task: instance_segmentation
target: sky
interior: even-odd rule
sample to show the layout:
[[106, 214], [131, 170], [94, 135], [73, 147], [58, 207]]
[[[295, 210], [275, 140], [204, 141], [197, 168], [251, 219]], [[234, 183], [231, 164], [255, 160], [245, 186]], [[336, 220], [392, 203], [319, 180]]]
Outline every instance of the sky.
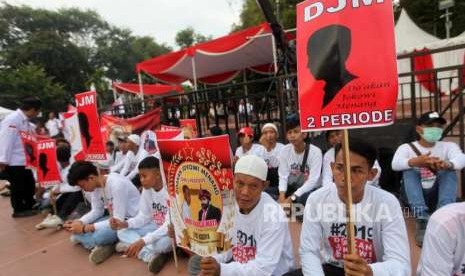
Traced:
[[125, 27], [131, 30], [134, 34], [142, 36], [151, 36], [159, 43], [165, 43], [170, 46], [177, 48], [175, 44], [175, 36], [178, 31], [187, 27], [193, 27], [196, 32], [207, 36], [211, 35], [215, 38], [228, 34], [233, 23], [238, 23], [242, 4], [242, 0], [6, 0], [7, 4], [18, 5], [24, 4], [36, 8], [42, 8], [50, 10], [55, 10], [61, 8], [77, 7], [84, 9], [91, 9], [96, 11], [108, 22], [119, 27]]

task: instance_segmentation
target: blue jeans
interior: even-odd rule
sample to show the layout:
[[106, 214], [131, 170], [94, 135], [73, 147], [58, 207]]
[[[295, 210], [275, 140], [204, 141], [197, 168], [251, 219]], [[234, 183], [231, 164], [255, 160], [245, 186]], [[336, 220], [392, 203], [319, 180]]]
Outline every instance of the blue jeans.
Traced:
[[[148, 262], [156, 255], [170, 252], [172, 249], [172, 240], [167, 235], [152, 243], [145, 245], [138, 254], [138, 258], [143, 261]], [[120, 241], [121, 242], [127, 245], [129, 245], [144, 237], [145, 235], [154, 231], [159, 227], [152, 222], [140, 228], [136, 229], [132, 229], [132, 228], [120, 230], [116, 233]]]
[[431, 189], [423, 189], [421, 182], [420, 172], [414, 169], [403, 171], [403, 183], [408, 203], [413, 210], [415, 218], [420, 219], [427, 219], [429, 216], [428, 211], [434, 211], [429, 209], [427, 205], [431, 206], [431, 202], [427, 203], [425, 199], [430, 200], [433, 198], [437, 198], [436, 209], [456, 201], [457, 177], [456, 172], [451, 170], [444, 170], [438, 171], [435, 183]]
[[[116, 243], [117, 239], [117, 232], [111, 229], [109, 222], [106, 226], [101, 229], [90, 233], [79, 234], [73, 235], [75, 240], [82, 244], [83, 247], [89, 250], [97, 246], [104, 245], [110, 245]], [[109, 217], [103, 217], [94, 222], [104, 221], [109, 219]]]

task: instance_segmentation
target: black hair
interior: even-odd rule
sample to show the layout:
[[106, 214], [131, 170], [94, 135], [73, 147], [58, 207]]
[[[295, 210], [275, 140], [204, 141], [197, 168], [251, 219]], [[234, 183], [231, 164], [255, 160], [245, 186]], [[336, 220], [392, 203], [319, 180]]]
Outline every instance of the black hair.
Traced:
[[39, 167], [42, 172], [43, 176], [45, 177], [47, 174], [49, 170], [48, 166], [47, 168], [48, 159], [47, 155], [44, 153], [40, 153], [39, 156]]
[[139, 163], [138, 167], [139, 171], [141, 169], [158, 169], [160, 168], [159, 159], [153, 156], [149, 156], [145, 158]]
[[223, 134], [223, 130], [219, 126], [215, 125], [216, 126], [212, 126], [210, 129], [210, 132], [212, 136], [218, 136]]
[[55, 140], [57, 145], [61, 143], [63, 143], [67, 145], [69, 147], [71, 147], [71, 145], [69, 141], [64, 138], [58, 138], [56, 139]]
[[114, 147], [115, 146], [113, 142], [113, 141], [110, 140], [106, 142], [106, 146], [110, 146]]
[[300, 126], [300, 122], [299, 117], [297, 113], [291, 113], [293, 114], [289, 114], [286, 118], [286, 131], [289, 131]]
[[68, 179], [68, 183], [72, 186], [76, 186], [78, 181], [82, 180], [86, 180], [90, 175], [98, 176], [98, 174], [97, 167], [90, 162], [88, 161], [76, 161], [76, 162], [72, 164], [69, 170], [67, 178]]
[[70, 147], [62, 145], [63, 146], [58, 146], [56, 149], [57, 159], [58, 161], [63, 163], [65, 162], [69, 162], [71, 155], [71, 151]]
[[[377, 159], [377, 154], [378, 156], [377, 150], [372, 144], [363, 140], [356, 138], [350, 138], [349, 142], [349, 146], [350, 152], [357, 154], [365, 158], [369, 165], [371, 169]], [[335, 155], [339, 154], [338, 153], [342, 148], [342, 144], [336, 144], [335, 149]]]
[[328, 141], [330, 134], [334, 132], [339, 132], [343, 130], [337, 129], [331, 129], [333, 130], [329, 130], [325, 132], [325, 137], [327, 142]]
[[41, 108], [42, 104], [41, 100], [39, 98], [32, 96], [34, 97], [27, 97], [23, 98], [22, 102], [20, 106], [20, 109], [24, 111], [28, 111], [32, 109], [38, 110]]

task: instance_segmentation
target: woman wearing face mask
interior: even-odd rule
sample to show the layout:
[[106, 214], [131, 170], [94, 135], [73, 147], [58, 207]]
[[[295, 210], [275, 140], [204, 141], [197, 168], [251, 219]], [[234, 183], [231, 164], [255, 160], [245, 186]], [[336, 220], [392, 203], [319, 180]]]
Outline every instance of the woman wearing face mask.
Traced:
[[457, 144], [450, 142], [440, 141], [443, 134], [443, 128], [447, 121], [436, 112], [427, 112], [418, 119], [418, 123], [416, 127], [416, 131], [419, 136], [418, 140], [414, 142], [401, 145], [397, 150], [393, 158], [392, 165], [393, 170], [398, 171], [402, 171], [403, 183], [403, 187], [409, 205], [417, 221], [416, 232], [416, 242], [421, 247], [424, 234], [429, 217], [429, 214], [443, 206], [456, 201], [457, 177], [455, 170], [460, 170], [465, 167], [465, 156]]

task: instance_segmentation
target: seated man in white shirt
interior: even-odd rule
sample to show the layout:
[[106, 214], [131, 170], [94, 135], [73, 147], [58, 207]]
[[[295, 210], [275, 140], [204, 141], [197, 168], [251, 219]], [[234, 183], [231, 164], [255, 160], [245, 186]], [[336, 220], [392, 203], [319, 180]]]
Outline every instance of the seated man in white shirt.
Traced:
[[[84, 202], [83, 194], [80, 188], [71, 186], [67, 182], [67, 177], [70, 166], [71, 150], [69, 146], [65, 145], [62, 145], [56, 148], [57, 159], [59, 164], [60, 174], [62, 182], [51, 190], [50, 195], [50, 200], [55, 203], [57, 214], [50, 214], [40, 223], [35, 228], [39, 230], [46, 228], [56, 228], [64, 224], [64, 222], [68, 217], [76, 208], [78, 204]], [[52, 210], [53, 213], [56, 210]]]
[[125, 161], [126, 156], [129, 150], [128, 148], [128, 144], [127, 137], [123, 135], [117, 137], [118, 145], [118, 150], [116, 153], [114, 165], [111, 166], [110, 171], [111, 172], [119, 173], [122, 169], [124, 167]]
[[275, 199], [277, 199], [279, 195], [278, 184], [279, 186], [279, 176], [278, 172], [279, 164], [279, 157], [281, 150], [284, 146], [282, 143], [277, 142], [278, 136], [279, 138], [278, 130], [275, 124], [271, 123], [266, 123], [262, 128], [260, 142], [265, 149], [265, 162], [267, 163], [268, 167], [267, 181], [269, 181], [269, 185], [265, 191], [266, 192]]
[[457, 193], [457, 179], [456, 170], [462, 170], [465, 166], [465, 156], [457, 144], [450, 142], [441, 141], [443, 130], [446, 120], [440, 116], [438, 112], [427, 112], [418, 119], [418, 123], [416, 127], [416, 131], [419, 136], [419, 140], [414, 142], [401, 145], [397, 150], [392, 161], [392, 167], [394, 171], [402, 171], [403, 187], [408, 203], [416, 219], [416, 242], [420, 247], [422, 244], [423, 238], [430, 212], [441, 207], [456, 201]]
[[130, 134], [127, 139], [128, 143], [128, 152], [126, 155], [125, 162], [120, 174], [121, 175], [126, 177], [133, 182], [134, 185], [139, 188], [141, 186], [138, 173], [138, 165], [143, 159], [149, 155], [147, 151], [142, 147], [140, 145], [140, 136], [135, 134]]
[[74, 243], [79, 243], [85, 248], [91, 251], [88, 259], [94, 264], [98, 264], [103, 262], [111, 256], [115, 250], [114, 245], [117, 240], [117, 235], [116, 231], [111, 229], [109, 219], [105, 214], [106, 208], [111, 218], [116, 218], [120, 220], [125, 220], [135, 216], [138, 210], [140, 195], [136, 187], [128, 180], [124, 177], [118, 174], [112, 173], [108, 175], [100, 175], [95, 165], [87, 161], [77, 161], [71, 167], [68, 174], [68, 183], [72, 186], [79, 186], [83, 191], [91, 193], [91, 210], [79, 219], [65, 222], [64, 227], [66, 230], [72, 233], [71, 240]]
[[231, 233], [233, 248], [222, 254], [211, 257], [202, 258], [198, 256], [191, 257], [188, 268], [190, 275], [212, 276], [216, 275], [229, 276], [246, 276], [253, 275], [258, 276], [273, 275], [280, 276], [294, 268], [294, 259], [291, 239], [287, 221], [283, 209], [264, 191], [267, 171], [267, 165], [260, 157], [249, 155], [239, 159], [235, 167], [234, 189], [237, 205], [236, 215]]
[[110, 219], [111, 229], [117, 229], [119, 242], [116, 247], [116, 251], [124, 254], [129, 257], [135, 257], [147, 263], [150, 272], [155, 273], [160, 272], [169, 257], [166, 253], [171, 252], [171, 240], [168, 236], [167, 232], [168, 226], [168, 193], [163, 184], [160, 168], [159, 159], [150, 155], [140, 162], [139, 167], [140, 180], [143, 188], [138, 215], [125, 221], [114, 218]]
[[236, 149], [235, 156], [236, 160], [244, 156], [253, 154], [263, 159], [265, 158], [265, 149], [262, 145], [254, 143], [253, 141], [254, 137], [254, 133], [252, 128], [250, 127], [244, 127], [239, 130], [238, 137], [240, 146]]
[[452, 203], [436, 211], [429, 220], [426, 231], [420, 260], [417, 271], [417, 276], [435, 276], [439, 275], [450, 276], [465, 276], [465, 202], [460, 203]]
[[322, 163], [322, 154], [319, 148], [305, 141], [307, 134], [301, 132], [300, 122], [297, 115], [293, 114], [288, 117], [286, 121], [287, 137], [289, 144], [285, 145], [280, 152], [279, 157], [280, 162], [278, 171], [279, 177], [279, 203], [297, 203], [305, 205], [308, 194], [320, 186], [320, 179]]
[[336, 161], [331, 165], [333, 172], [335, 184], [326, 186], [316, 191], [309, 196], [305, 209], [303, 226], [301, 232], [300, 251], [302, 270], [295, 271], [285, 276], [309, 275], [314, 276], [341, 276], [345, 275], [370, 276], [375, 275], [398, 276], [410, 276], [411, 270], [409, 245], [404, 218], [399, 202], [393, 195], [383, 190], [366, 183], [376, 175], [373, 165], [377, 157], [376, 149], [370, 144], [351, 137], [349, 142], [350, 154], [350, 163], [354, 225], [355, 254], [347, 254], [347, 222], [345, 208], [345, 204], [348, 200], [347, 189], [344, 179], [344, 164], [343, 151], [339, 145], [336, 148]]
[[[334, 148], [336, 144], [342, 143], [342, 130], [330, 130], [325, 133], [327, 142], [330, 148], [323, 156], [322, 182], [322, 185], [325, 186], [333, 183], [333, 177], [331, 167], [331, 163], [333, 163], [335, 159], [335, 152]], [[373, 180], [368, 181], [368, 184], [374, 186], [379, 187], [379, 180], [382, 170], [377, 159], [374, 164], [374, 168], [377, 170], [377, 174]]]

